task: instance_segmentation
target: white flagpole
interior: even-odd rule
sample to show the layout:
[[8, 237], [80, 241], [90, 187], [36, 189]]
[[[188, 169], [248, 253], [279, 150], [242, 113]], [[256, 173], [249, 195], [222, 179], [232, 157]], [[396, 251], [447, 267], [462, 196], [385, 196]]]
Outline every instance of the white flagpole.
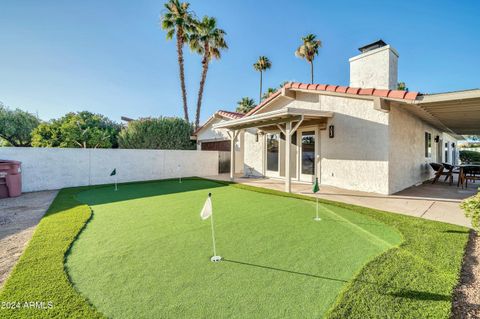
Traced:
[[[213, 256], [211, 257], [211, 261], [213, 262], [217, 262], [221, 261], [222, 257], [217, 255], [216, 252], [216, 245], [214, 228], [213, 211], [213, 204], [212, 206], [212, 210], [210, 218], [211, 220], [211, 230], [212, 234], [213, 250]], [[211, 198], [211, 193], [209, 193], [209, 197]]]
[[115, 174], [115, 191], [117, 191], [118, 190], [117, 185], [117, 177]]
[[321, 218], [319, 216], [319, 209], [318, 196], [316, 193], [316, 217], [313, 219], [316, 221], [321, 221]]
[[211, 230], [212, 234], [213, 250], [213, 256], [216, 256], [217, 255], [216, 252], [215, 235], [214, 230], [213, 213], [212, 211], [211, 220]]

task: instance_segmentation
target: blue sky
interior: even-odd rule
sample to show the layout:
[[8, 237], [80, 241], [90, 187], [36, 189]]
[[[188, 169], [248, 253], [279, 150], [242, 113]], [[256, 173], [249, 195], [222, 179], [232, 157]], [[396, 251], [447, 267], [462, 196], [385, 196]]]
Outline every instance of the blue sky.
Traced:
[[[204, 15], [216, 16], [219, 26], [226, 31], [229, 50], [224, 53], [222, 60], [213, 62], [208, 75], [202, 112], [202, 121], [219, 109], [234, 110], [236, 102], [245, 95], [257, 99], [259, 76], [251, 67], [259, 55], [268, 55], [274, 66], [264, 75], [264, 87], [276, 86], [287, 80], [309, 82], [309, 65], [294, 56], [294, 52], [304, 34], [314, 33], [322, 40], [323, 46], [315, 63], [315, 83], [348, 85], [349, 75], [348, 58], [357, 54], [357, 48], [380, 38], [395, 47], [400, 54], [399, 67], [399, 80], [405, 81], [410, 89], [426, 93], [448, 91], [480, 87], [480, 36], [479, 1], [284, 1], [254, 0], [232, 1], [191, 0], [191, 7], [200, 18]], [[178, 70], [174, 41], [167, 41], [158, 23], [164, 1], [102, 1], [94, 0], [72, 1], [31, 1], [1, 0], [0, 5], [0, 101], [9, 106], [36, 112], [45, 120], [63, 115], [69, 111], [87, 110], [106, 115], [118, 122], [122, 115], [131, 117], [164, 116], [182, 115]], [[200, 58], [185, 48], [188, 97], [191, 117], [193, 117], [200, 74]]]

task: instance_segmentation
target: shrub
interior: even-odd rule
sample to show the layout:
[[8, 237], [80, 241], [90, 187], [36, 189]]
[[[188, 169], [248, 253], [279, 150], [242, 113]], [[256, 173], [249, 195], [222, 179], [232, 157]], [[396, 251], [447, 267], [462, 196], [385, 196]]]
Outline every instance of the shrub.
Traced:
[[193, 132], [193, 125], [180, 118], [161, 117], [159, 118], [145, 118], [129, 122], [127, 127], [123, 128], [118, 137], [119, 148], [140, 149], [175, 149], [179, 150], [194, 149], [196, 144], [189, 139]]
[[465, 212], [465, 216], [471, 219], [472, 223], [472, 227], [478, 232], [480, 232], [480, 192], [477, 195], [471, 197], [462, 202], [461, 207], [464, 211]]
[[95, 148], [114, 148], [118, 146], [117, 140], [117, 136], [121, 126], [102, 115], [93, 113], [86, 111], [76, 113], [71, 112], [60, 118], [40, 124], [32, 133], [32, 146], [43, 147]]
[[38, 126], [40, 122], [37, 117], [29, 113], [19, 109], [12, 110], [6, 107], [0, 102], [0, 146], [16, 146], [23, 147], [31, 145], [31, 132]]
[[460, 149], [459, 155], [462, 162], [480, 162], [480, 152], [475, 151], [461, 150]]

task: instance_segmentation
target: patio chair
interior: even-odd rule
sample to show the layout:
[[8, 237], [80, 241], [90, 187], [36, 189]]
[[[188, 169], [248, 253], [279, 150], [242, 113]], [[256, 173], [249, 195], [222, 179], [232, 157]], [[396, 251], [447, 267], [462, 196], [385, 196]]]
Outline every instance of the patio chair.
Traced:
[[480, 166], [467, 166], [463, 167], [463, 176], [465, 183], [465, 188], [468, 188], [468, 182], [469, 180], [475, 183], [475, 181], [480, 180]]
[[[458, 169], [453, 165], [446, 163], [442, 163], [442, 164], [444, 168], [444, 172], [445, 170], [448, 171], [450, 174], [450, 176], [446, 175], [444, 182], [446, 182], [449, 177], [450, 177], [450, 181], [449, 184], [452, 185], [454, 177], [454, 174], [460, 175], [460, 170]], [[457, 177], [460, 178], [460, 176]]]
[[430, 165], [435, 172], [435, 175], [433, 179], [432, 184], [436, 183], [439, 179], [442, 176], [446, 176], [445, 181], [449, 178], [450, 178], [450, 186], [453, 181], [453, 175], [451, 171], [445, 169], [444, 165], [437, 163], [430, 163]]

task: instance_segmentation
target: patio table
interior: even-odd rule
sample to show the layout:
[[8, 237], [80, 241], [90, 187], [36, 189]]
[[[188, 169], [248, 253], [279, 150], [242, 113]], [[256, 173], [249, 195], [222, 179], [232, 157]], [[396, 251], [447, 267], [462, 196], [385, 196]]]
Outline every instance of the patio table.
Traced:
[[457, 183], [457, 187], [461, 186], [459, 185], [461, 184], [463, 189], [464, 178], [465, 180], [464, 169], [466, 167], [475, 167], [480, 169], [480, 165], [474, 164], [462, 164], [460, 165], [455, 165], [456, 168], [459, 168], [459, 177]]

